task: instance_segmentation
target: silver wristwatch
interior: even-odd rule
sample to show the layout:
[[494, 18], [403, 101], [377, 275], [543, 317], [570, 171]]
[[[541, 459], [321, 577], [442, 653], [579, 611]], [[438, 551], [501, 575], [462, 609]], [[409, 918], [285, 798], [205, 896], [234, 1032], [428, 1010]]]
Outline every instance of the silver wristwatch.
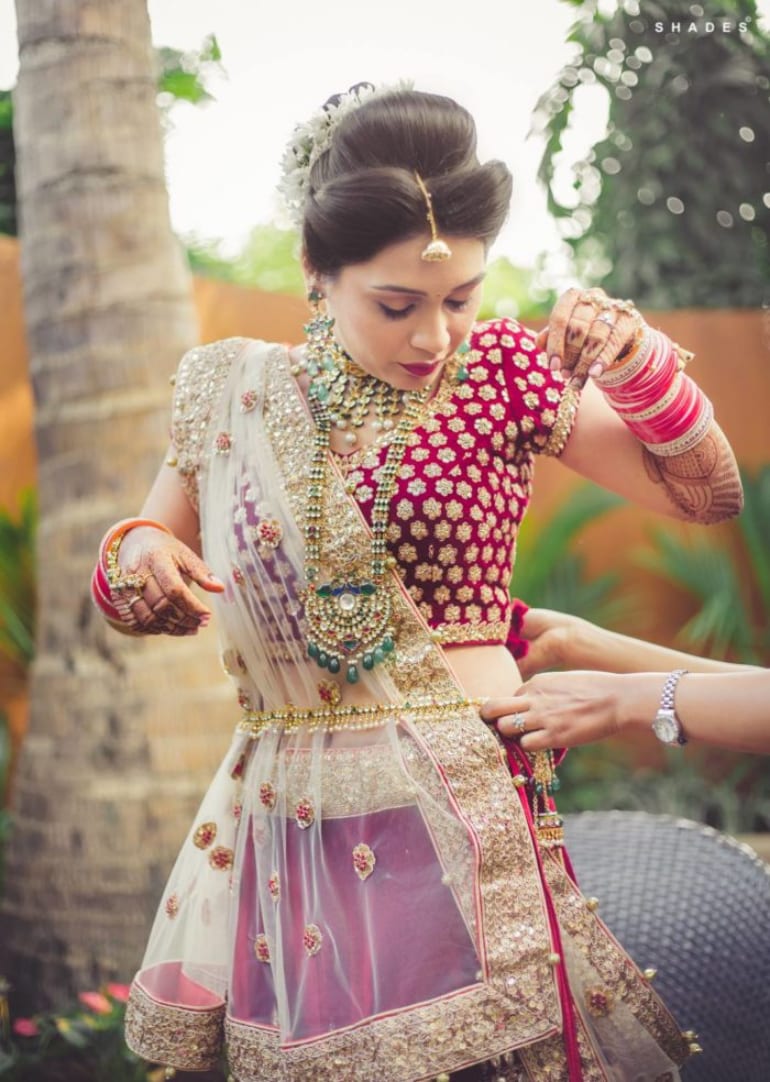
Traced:
[[684, 734], [681, 723], [675, 711], [675, 692], [679, 681], [689, 670], [676, 669], [666, 679], [663, 689], [660, 704], [652, 725], [652, 729], [656, 736], [662, 743], [672, 746], [683, 745], [687, 743], [687, 739]]

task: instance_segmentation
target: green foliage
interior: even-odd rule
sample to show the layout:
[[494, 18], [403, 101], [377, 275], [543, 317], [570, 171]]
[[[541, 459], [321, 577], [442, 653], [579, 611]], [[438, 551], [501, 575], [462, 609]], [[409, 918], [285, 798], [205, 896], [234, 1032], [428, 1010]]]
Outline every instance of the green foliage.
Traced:
[[[770, 207], [767, 166], [770, 155], [770, 126], [767, 122], [770, 81], [770, 37], [758, 26], [755, 0], [709, 0], [700, 17], [690, 16], [678, 0], [649, 0], [640, 6], [635, 0], [622, 0], [611, 15], [598, 12], [594, 1], [567, 0], [582, 13], [568, 35], [576, 54], [536, 106], [534, 127], [547, 135], [539, 176], [547, 188], [549, 209], [561, 223], [581, 280], [601, 285], [612, 295], [633, 296], [639, 305], [654, 308], [694, 306], [757, 306], [766, 301], [770, 271]], [[609, 109], [607, 132], [583, 160], [572, 163], [574, 197], [557, 196], [556, 174], [564, 163], [564, 138], [584, 85], [603, 87]], [[721, 31], [722, 23], [748, 21], [747, 33]], [[710, 18], [720, 30], [708, 33], [703, 27]], [[698, 32], [687, 32], [689, 17], [699, 26]], [[682, 23], [680, 32], [668, 32], [672, 21]], [[664, 23], [664, 32], [655, 31], [655, 22]]]
[[13, 112], [11, 90], [0, 90], [0, 233], [16, 236], [17, 230], [15, 173], [15, 151], [12, 126]]
[[679, 816], [705, 823], [730, 834], [752, 833], [770, 830], [770, 775], [755, 756], [733, 756], [728, 773], [715, 779], [703, 753], [683, 754], [680, 750], [665, 749], [665, 764], [662, 769], [642, 768], [634, 769], [627, 756], [606, 745], [595, 744], [570, 751], [559, 770], [562, 786], [559, 796], [559, 808], [564, 813], [589, 810], [643, 810], [651, 813]]
[[188, 257], [192, 272], [271, 292], [277, 292], [302, 296], [306, 292], [299, 259], [299, 240], [296, 232], [279, 228], [273, 224], [263, 224], [253, 228], [241, 252], [229, 259], [221, 255], [219, 242], [208, 242], [194, 238], [188, 239]]
[[186, 52], [168, 47], [159, 47], [155, 52], [159, 69], [158, 76], [158, 102], [160, 107], [166, 110], [179, 101], [186, 101], [195, 106], [213, 99], [206, 83], [213, 74], [222, 73], [221, 52], [215, 35], [211, 34], [205, 38], [199, 50]]
[[625, 601], [612, 596], [619, 580], [618, 574], [610, 573], [590, 578], [586, 576], [584, 556], [573, 550], [581, 532], [586, 526], [623, 502], [621, 498], [591, 483], [585, 483], [573, 492], [548, 519], [540, 520], [531, 509], [522, 523], [517, 544], [516, 566], [511, 592], [532, 607], [544, 607], [570, 613], [603, 625], [616, 625], [627, 610]]
[[661, 529], [653, 532], [654, 548], [639, 555], [639, 562], [691, 596], [697, 602], [698, 608], [680, 631], [679, 638], [684, 649], [753, 664], [770, 663], [770, 558], [767, 547], [770, 536], [770, 463], [753, 473], [741, 470], [744, 492], [744, 511], [731, 525], [731, 537], [727, 544], [700, 532], [689, 532], [681, 538]]
[[34, 553], [37, 522], [37, 505], [35, 492], [28, 488], [21, 496], [19, 517], [15, 520], [6, 510], [0, 510], [0, 651], [22, 669], [28, 668], [34, 654], [35, 616], [35, 580]]
[[534, 272], [530, 269], [515, 266], [505, 257], [499, 257], [488, 264], [485, 280], [482, 305], [479, 314], [479, 319], [483, 320], [505, 316], [510, 316], [525, 322], [534, 319], [543, 319], [547, 317], [556, 301], [556, 293], [552, 291], [540, 296], [533, 287]]

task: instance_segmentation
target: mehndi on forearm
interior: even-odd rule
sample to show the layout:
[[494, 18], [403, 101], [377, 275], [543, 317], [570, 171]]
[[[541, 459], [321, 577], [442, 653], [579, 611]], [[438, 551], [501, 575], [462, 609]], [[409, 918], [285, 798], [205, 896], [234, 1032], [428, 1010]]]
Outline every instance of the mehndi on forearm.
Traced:
[[722, 521], [739, 513], [742, 506], [742, 492], [739, 472], [730, 446], [713, 418], [713, 408], [710, 401], [683, 370], [692, 356], [659, 331], [646, 326], [635, 347], [621, 363], [614, 365], [597, 381], [609, 403], [640, 442], [645, 468], [653, 483], [662, 485], [679, 515], [690, 521], [704, 524]]
[[718, 425], [713, 423], [701, 442], [683, 454], [670, 457], [658, 456], [646, 447], [641, 447], [647, 474], [654, 483], [662, 485], [672, 503], [687, 520], [701, 524], [713, 524], [730, 518], [740, 513], [743, 505], [743, 495], [739, 472], [730, 446]]

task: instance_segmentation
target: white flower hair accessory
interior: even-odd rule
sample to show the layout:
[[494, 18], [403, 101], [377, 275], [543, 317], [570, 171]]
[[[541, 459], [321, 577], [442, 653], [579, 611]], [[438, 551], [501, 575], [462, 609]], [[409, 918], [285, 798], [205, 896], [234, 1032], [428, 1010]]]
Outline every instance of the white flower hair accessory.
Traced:
[[413, 81], [404, 79], [397, 84], [377, 86], [362, 82], [320, 108], [305, 122], [296, 126], [281, 161], [281, 179], [278, 185], [278, 190], [282, 197], [293, 225], [300, 226], [302, 219], [302, 210], [309, 187], [310, 170], [319, 157], [331, 146], [335, 130], [344, 118], [369, 100], [397, 91], [413, 89]]

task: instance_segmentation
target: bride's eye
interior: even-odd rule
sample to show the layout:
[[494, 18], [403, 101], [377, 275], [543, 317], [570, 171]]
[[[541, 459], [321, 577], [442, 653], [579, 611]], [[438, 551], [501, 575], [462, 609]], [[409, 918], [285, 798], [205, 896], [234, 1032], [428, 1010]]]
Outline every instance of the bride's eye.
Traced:
[[388, 319], [398, 320], [404, 318], [413, 311], [414, 305], [408, 305], [407, 307], [400, 309], [392, 308], [382, 303], [379, 303], [379, 307]]

